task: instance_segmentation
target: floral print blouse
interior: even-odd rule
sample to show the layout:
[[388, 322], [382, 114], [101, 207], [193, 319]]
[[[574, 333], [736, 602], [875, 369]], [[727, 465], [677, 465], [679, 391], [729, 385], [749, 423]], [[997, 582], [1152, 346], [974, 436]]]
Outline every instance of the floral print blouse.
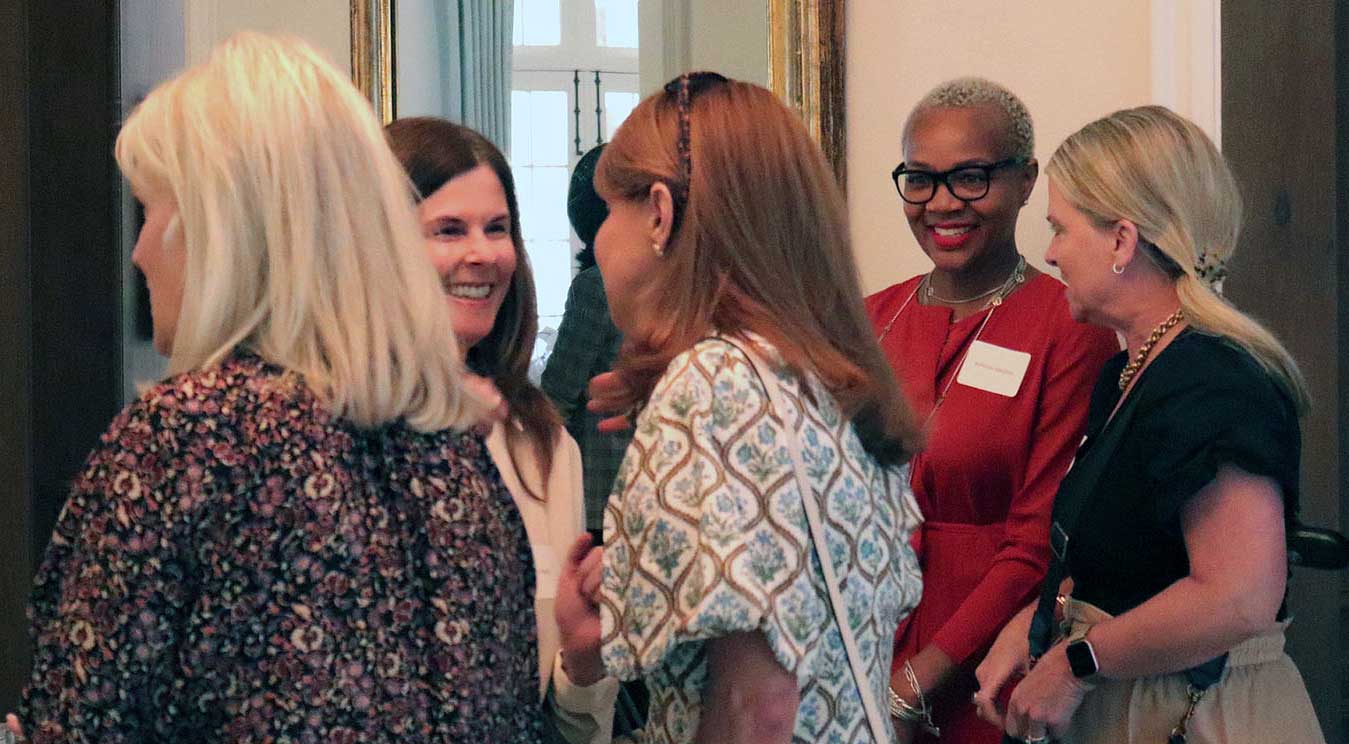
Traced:
[[40, 569], [30, 613], [37, 652], [20, 714], [33, 742], [537, 742], [539, 721], [532, 563], [523, 525], [479, 435], [416, 432], [400, 424], [364, 431], [329, 415], [299, 377], [243, 352], [208, 370], [184, 374], [148, 390], [116, 419], [76, 480]]
[[922, 520], [908, 486], [907, 467], [883, 469], [865, 452], [849, 421], [813, 377], [803, 382], [780, 367], [764, 370], [783, 390], [787, 411], [776, 411], [741, 346], [756, 342], [760, 356], [782, 363], [764, 342], [713, 338], [701, 342], [671, 362], [637, 421], [635, 437], [620, 471], [606, 516], [606, 549], [601, 599], [602, 653], [608, 671], [621, 679], [644, 677], [652, 695], [649, 721], [639, 740], [676, 744], [694, 740], [708, 677], [704, 641], [739, 631], [762, 631], [781, 666], [796, 676], [801, 696], [793, 739], [799, 742], [872, 741], [811, 537], [787, 442], [799, 436], [812, 490], [825, 523], [826, 539], [862, 659], [868, 660], [867, 680], [880, 704], [886, 706], [893, 637], [901, 617], [916, 605], [921, 593], [920, 569], [907, 539]]

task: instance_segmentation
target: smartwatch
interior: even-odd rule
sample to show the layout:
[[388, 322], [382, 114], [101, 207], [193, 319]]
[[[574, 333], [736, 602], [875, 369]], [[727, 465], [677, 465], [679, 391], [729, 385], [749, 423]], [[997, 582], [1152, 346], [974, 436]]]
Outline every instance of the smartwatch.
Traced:
[[1097, 658], [1092, 645], [1085, 637], [1066, 645], [1065, 652], [1073, 676], [1081, 680], [1088, 680], [1096, 674], [1099, 668]]

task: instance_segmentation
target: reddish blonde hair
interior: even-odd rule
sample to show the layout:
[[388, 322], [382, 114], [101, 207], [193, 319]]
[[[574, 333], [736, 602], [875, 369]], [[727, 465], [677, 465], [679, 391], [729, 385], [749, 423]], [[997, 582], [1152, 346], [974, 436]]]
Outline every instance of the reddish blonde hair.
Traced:
[[917, 447], [917, 435], [910, 411], [865, 315], [842, 194], [822, 154], [796, 115], [764, 88], [737, 80], [704, 85], [691, 96], [689, 112], [691, 177], [685, 184], [678, 151], [679, 115], [675, 85], [640, 102], [606, 148], [595, 175], [596, 188], [606, 199], [645, 200], [654, 184], [664, 182], [675, 196], [676, 225], [653, 285], [664, 289], [650, 298], [655, 305], [644, 327], [630, 333], [615, 368], [627, 384], [630, 405], [645, 401], [671, 360], [715, 329], [731, 336], [756, 333], [774, 346], [793, 371], [814, 373], [852, 422], [867, 451], [886, 465], [903, 462]]

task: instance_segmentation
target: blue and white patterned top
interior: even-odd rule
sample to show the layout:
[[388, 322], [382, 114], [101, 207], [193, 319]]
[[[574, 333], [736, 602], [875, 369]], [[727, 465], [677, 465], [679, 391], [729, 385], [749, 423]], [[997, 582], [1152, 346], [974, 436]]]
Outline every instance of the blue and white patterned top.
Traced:
[[884, 469], [865, 452], [853, 428], [815, 378], [806, 379], [813, 395], [803, 398], [801, 381], [784, 368], [771, 346], [754, 339], [760, 357], [770, 359], [789, 411], [777, 412], [738, 341], [710, 337], [672, 361], [636, 423], [636, 432], [614, 487], [605, 518], [606, 549], [601, 602], [603, 657], [608, 671], [621, 679], [645, 678], [651, 694], [649, 723], [638, 740], [675, 744], [694, 740], [708, 671], [703, 641], [741, 631], [762, 631], [779, 662], [797, 678], [801, 696], [793, 740], [804, 742], [872, 742], [871, 735], [813, 545], [787, 443], [792, 435], [801, 437], [804, 461], [826, 526], [826, 540], [875, 697], [885, 706], [895, 632], [900, 621], [920, 600], [922, 579], [908, 539], [922, 520], [908, 485], [907, 467]]

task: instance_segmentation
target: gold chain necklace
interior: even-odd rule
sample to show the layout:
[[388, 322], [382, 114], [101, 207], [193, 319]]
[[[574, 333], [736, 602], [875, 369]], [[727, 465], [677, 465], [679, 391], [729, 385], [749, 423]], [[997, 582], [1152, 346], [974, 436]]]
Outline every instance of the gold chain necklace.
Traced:
[[1119, 389], [1123, 392], [1142, 367], [1154, 347], [1165, 334], [1184, 319], [1183, 309], [1178, 309], [1156, 327], [1131, 361], [1122, 370], [1119, 377]]

